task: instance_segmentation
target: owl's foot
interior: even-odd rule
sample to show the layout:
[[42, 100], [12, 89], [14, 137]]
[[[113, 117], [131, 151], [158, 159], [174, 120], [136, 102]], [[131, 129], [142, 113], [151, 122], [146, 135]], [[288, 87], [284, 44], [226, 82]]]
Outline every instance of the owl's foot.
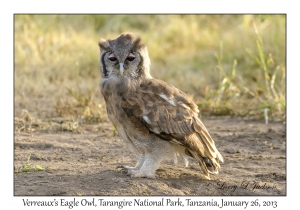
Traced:
[[135, 168], [133, 167], [120, 165], [116, 167], [116, 169], [120, 169], [121, 172], [126, 174], [131, 170]]
[[122, 165], [115, 167], [118, 169], [120, 169], [120, 171], [128, 176], [136, 178], [149, 178], [153, 179], [156, 178], [155, 174], [149, 173], [143, 173], [138, 170], [135, 170], [135, 167], [123, 166]]
[[130, 177], [139, 178], [148, 178], [155, 179], [156, 177], [156, 175], [154, 174], [150, 174], [140, 173], [142, 172], [132, 170], [129, 175], [129, 173], [127, 173]]

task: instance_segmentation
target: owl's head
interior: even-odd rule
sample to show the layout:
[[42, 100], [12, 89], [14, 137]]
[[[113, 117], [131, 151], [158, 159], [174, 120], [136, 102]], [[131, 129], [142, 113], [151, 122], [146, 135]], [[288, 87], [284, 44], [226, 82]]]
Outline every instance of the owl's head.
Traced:
[[138, 37], [131, 33], [124, 33], [115, 39], [111, 40], [103, 40], [103, 39], [99, 42], [100, 52], [100, 68], [102, 77], [110, 77], [111, 75], [119, 77], [124, 77], [139, 78], [137, 77], [151, 78], [150, 71], [150, 61], [146, 45], [142, 42], [140, 37]]

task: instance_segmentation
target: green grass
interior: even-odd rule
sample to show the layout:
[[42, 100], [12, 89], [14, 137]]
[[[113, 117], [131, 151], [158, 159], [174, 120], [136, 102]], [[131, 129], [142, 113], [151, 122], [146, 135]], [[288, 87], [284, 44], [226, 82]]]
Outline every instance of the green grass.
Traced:
[[264, 110], [268, 108], [268, 115], [269, 121], [285, 121], [286, 57], [286, 35], [285, 30], [286, 19], [285, 15], [15, 15], [15, 116], [21, 116], [23, 110], [27, 110], [33, 117], [46, 120], [55, 117], [69, 118], [72, 122], [89, 123], [107, 121], [104, 102], [101, 96], [99, 88], [100, 75], [99, 70], [99, 49], [97, 44], [100, 38], [114, 38], [123, 32], [128, 31], [139, 34], [147, 45], [151, 61], [151, 72], [154, 77], [167, 81], [190, 95], [197, 103], [203, 115], [227, 115], [258, 119], [264, 119]]
[[22, 166], [20, 166], [16, 171], [15, 169], [15, 173], [31, 172], [36, 171], [42, 171], [46, 170], [46, 169], [39, 165], [35, 165], [35, 166], [34, 168], [30, 162], [31, 154], [29, 154], [28, 158], [27, 156], [27, 161], [22, 164]]

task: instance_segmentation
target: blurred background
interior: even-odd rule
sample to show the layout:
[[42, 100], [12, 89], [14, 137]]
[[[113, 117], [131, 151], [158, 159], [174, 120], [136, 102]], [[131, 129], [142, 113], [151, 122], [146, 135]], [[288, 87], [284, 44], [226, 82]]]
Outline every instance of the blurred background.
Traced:
[[192, 97], [199, 107], [202, 117], [223, 116], [241, 117], [247, 119], [263, 119], [267, 116], [269, 121], [285, 121], [286, 105], [286, 15], [280, 15], [14, 15], [14, 75], [15, 121], [17, 130], [32, 129], [33, 125], [42, 128], [44, 122], [55, 121], [59, 123], [67, 120], [73, 123], [66, 129], [72, 130], [81, 124], [85, 124], [107, 122], [105, 106], [99, 87], [101, 76], [99, 70], [99, 51], [98, 42], [100, 38], [113, 39], [123, 32], [132, 32], [140, 36], [147, 45], [151, 62], [151, 73], [153, 77], [164, 80], [182, 90]]

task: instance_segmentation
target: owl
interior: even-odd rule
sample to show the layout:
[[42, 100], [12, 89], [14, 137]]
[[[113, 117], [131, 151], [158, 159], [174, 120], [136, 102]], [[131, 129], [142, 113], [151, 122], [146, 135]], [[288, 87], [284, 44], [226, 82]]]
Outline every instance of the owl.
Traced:
[[218, 174], [220, 166], [223, 159], [208, 131], [198, 116], [199, 111], [197, 106], [185, 93], [168, 83], [158, 79], [153, 78], [150, 73], [150, 60], [146, 45], [142, 42], [141, 38], [131, 33], [124, 33], [115, 39], [111, 39], [107, 40], [101, 39], [99, 43], [100, 51], [100, 69], [102, 77], [100, 84], [100, 88], [106, 104], [107, 114], [122, 139], [127, 143], [133, 154], [135, 154], [138, 160], [135, 166], [120, 166], [121, 171], [132, 177], [156, 178], [155, 173], [163, 160], [170, 160], [177, 164], [178, 160], [184, 162], [187, 167], [190, 158], [195, 159], [199, 164], [201, 170], [205, 178], [210, 179], [208, 174]]

